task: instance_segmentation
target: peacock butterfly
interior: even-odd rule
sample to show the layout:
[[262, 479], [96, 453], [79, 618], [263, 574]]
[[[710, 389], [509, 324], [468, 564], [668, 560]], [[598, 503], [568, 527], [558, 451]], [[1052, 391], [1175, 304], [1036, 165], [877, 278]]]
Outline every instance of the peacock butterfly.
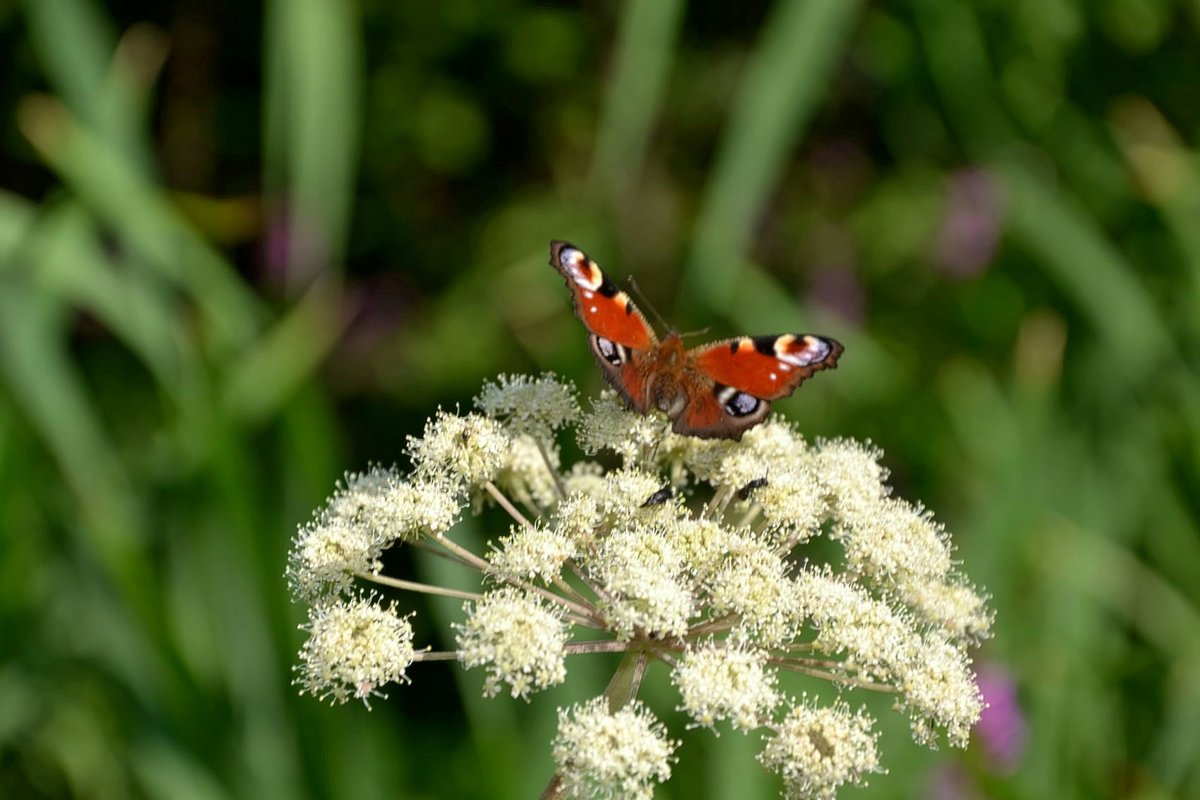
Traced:
[[644, 414], [655, 408], [666, 412], [676, 433], [704, 438], [740, 439], [745, 431], [765, 419], [772, 401], [789, 396], [802, 382], [818, 370], [835, 367], [844, 347], [834, 339], [810, 334], [783, 334], [734, 338], [690, 349], [684, 347], [680, 334], [672, 329], [661, 342], [631, 300], [583, 251], [564, 241], [551, 241], [550, 263], [562, 274], [573, 294], [575, 310], [589, 332], [589, 345], [606, 379], [633, 409]]

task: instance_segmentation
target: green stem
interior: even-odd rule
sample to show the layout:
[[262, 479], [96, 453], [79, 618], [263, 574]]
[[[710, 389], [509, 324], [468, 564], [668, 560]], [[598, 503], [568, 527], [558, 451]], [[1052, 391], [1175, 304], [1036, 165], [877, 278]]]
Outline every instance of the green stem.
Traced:
[[610, 713], [614, 713], [625, 707], [635, 698], [645, 671], [649, 658], [649, 654], [642, 650], [631, 650], [626, 653], [604, 693], [604, 697], [607, 699]]

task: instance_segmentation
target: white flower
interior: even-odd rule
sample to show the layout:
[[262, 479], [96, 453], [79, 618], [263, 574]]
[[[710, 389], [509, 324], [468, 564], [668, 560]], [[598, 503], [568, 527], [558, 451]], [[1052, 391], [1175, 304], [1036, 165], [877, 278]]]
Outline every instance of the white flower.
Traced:
[[672, 679], [682, 698], [680, 709], [689, 715], [697, 725], [711, 728], [720, 720], [729, 719], [735, 728], [748, 731], [758, 727], [769, 715], [779, 700], [775, 673], [767, 669], [767, 655], [766, 651], [709, 642], [704, 645], [687, 652], [674, 669]]
[[777, 472], [784, 472], [797, 469], [807, 462], [807, 445], [791, 426], [775, 417], [771, 417], [762, 424], [751, 429], [745, 433], [741, 442], [726, 448], [726, 453], [712, 474], [699, 476], [715, 485], [720, 484], [736, 489], [758, 478], [769, 477]]
[[496, 382], [486, 382], [475, 401], [476, 407], [490, 417], [504, 421], [512, 432], [527, 434], [546, 443], [552, 441], [554, 431], [577, 420], [580, 414], [573, 384], [560, 382], [557, 376], [547, 373], [535, 379], [522, 375], [500, 375]]
[[539, 446], [531, 435], [519, 434], [512, 438], [509, 451], [500, 470], [494, 478], [496, 484], [507, 493], [510, 498], [522, 504], [544, 508], [552, 506], [558, 498], [555, 477], [560, 458], [557, 446]]
[[596, 481], [587, 476], [570, 479], [568, 485], [572, 492], [556, 509], [553, 516], [554, 526], [585, 548], [600, 531], [617, 529], [658, 519], [673, 519], [680, 513], [671, 502], [646, 507], [646, 501], [663, 487], [661, 479], [648, 472], [638, 469], [620, 469], [609, 473]]
[[340, 704], [351, 698], [362, 699], [365, 703], [384, 683], [409, 681], [405, 671], [414, 658], [412, 627], [407, 618], [397, 615], [393, 603], [383, 607], [371, 596], [360, 596], [350, 599], [321, 603], [310, 608], [308, 623], [300, 627], [310, 633], [300, 652], [297, 682], [302, 692]]
[[802, 543], [818, 533], [823, 519], [828, 513], [827, 505], [820, 485], [811, 469], [806, 465], [794, 465], [786, 469], [774, 468], [763, 484], [747, 491], [747, 499], [761, 508], [768, 528], [781, 538], [787, 538], [794, 544]]
[[381, 566], [379, 558], [383, 550], [397, 540], [414, 541], [424, 535], [440, 535], [455, 523], [460, 507], [452, 492], [441, 482], [406, 483], [393, 471], [374, 467], [366, 473], [348, 475], [345, 482], [313, 520], [299, 529], [290, 552], [287, 574], [292, 591], [307, 601], [314, 602], [324, 595], [340, 593], [348, 589], [355, 574], [376, 573]]
[[820, 443], [811, 463], [812, 468], [830, 503], [833, 514], [840, 517], [853, 513], [856, 509], [871, 506], [889, 493], [885, 483], [889, 473], [879, 462], [882, 457], [882, 452], [869, 443], [861, 443], [850, 440], [839, 439]]
[[834, 655], [845, 655], [847, 667], [862, 677], [885, 682], [895, 678], [897, 667], [903, 667], [920, 647], [920, 636], [906, 616], [882, 601], [874, 598], [863, 588], [844, 578], [835, 576], [828, 570], [805, 569], [798, 574], [795, 581], [797, 599], [805, 615], [818, 632], [815, 644], [818, 651]]
[[467, 606], [467, 618], [464, 624], [456, 625], [460, 659], [467, 668], [487, 665], [487, 675], [483, 690], [485, 696], [493, 696], [507, 683], [512, 697], [527, 697], [530, 693], [564, 681], [566, 674], [564, 649], [568, 632], [559, 612], [530, 594], [512, 587], [504, 587], [488, 593], [480, 600]]
[[538, 579], [548, 582], [557, 577], [566, 560], [576, 555], [576, 548], [572, 539], [560, 531], [539, 526], [529, 527], [514, 525], [510, 533], [501, 540], [501, 546], [489, 555], [489, 573], [502, 579], [515, 582]]
[[944, 579], [951, 567], [951, 554], [945, 530], [933, 521], [929, 513], [904, 501], [893, 498], [880, 498], [875, 502], [851, 507], [844, 503], [838, 512], [839, 523], [835, 526], [831, 537], [845, 545], [849, 569], [863, 574], [880, 583], [893, 584], [913, 577], [924, 579]]
[[983, 701], [966, 655], [949, 641], [929, 635], [922, 640], [919, 647], [898, 671], [897, 685], [902, 694], [904, 704], [911, 713], [913, 738], [920, 743], [931, 747], [936, 743], [937, 733], [935, 725], [944, 728], [951, 744], [957, 747], [966, 747], [971, 727], [980, 717], [983, 707]]
[[559, 711], [558, 732], [553, 744], [553, 752], [565, 795], [572, 798], [602, 798], [606, 800], [650, 800], [655, 786], [670, 778], [673, 753], [678, 743], [667, 738], [664, 727], [637, 700], [617, 712], [609, 712], [604, 698], [595, 698], [586, 704]]
[[293, 541], [287, 572], [290, 587], [295, 594], [307, 602], [317, 602], [322, 596], [341, 593], [349, 588], [356, 573], [376, 572], [381, 566], [379, 559], [384, 543], [365, 526], [335, 520], [328, 522], [314, 521], [302, 526]]
[[907, 605], [929, 621], [937, 625], [949, 636], [956, 639], [980, 640], [989, 634], [993, 615], [986, 605], [985, 598], [981, 596], [970, 586], [952, 577], [950, 581], [909, 579], [897, 587], [897, 594]]
[[765, 646], [778, 646], [793, 636], [800, 622], [795, 589], [787, 574], [787, 564], [767, 543], [754, 537], [742, 535], [710, 580], [708, 588], [710, 606], [717, 614], [734, 613], [740, 618], [735, 629], [742, 635], [757, 640]]
[[705, 585], [715, 570], [719, 568], [728, 553], [743, 542], [744, 533], [737, 533], [714, 521], [686, 516], [665, 525], [665, 534], [672, 539], [674, 546], [680, 550], [683, 561], [688, 567], [694, 582], [698, 585]]
[[653, 528], [637, 527], [613, 532], [603, 540], [591, 566], [591, 571], [608, 599], [601, 605], [615, 633], [619, 638], [630, 638], [637, 632], [657, 636], [680, 636], [686, 632], [689, 618], [695, 613], [695, 598], [683, 579], [685, 565], [682, 555], [669, 538]]
[[[922, 507], [892, 496], [878, 448], [840, 439], [809, 446], [793, 425], [771, 417], [737, 442], [677, 436], [662, 414], [633, 415], [609, 392], [581, 416], [571, 386], [552, 377], [503, 376], [484, 386], [476, 402], [484, 414], [437, 413], [407, 446], [414, 468], [407, 474], [377, 467], [349, 477], [295, 538], [286, 571], [294, 595], [313, 605], [296, 681], [304, 692], [341, 702], [353, 696], [366, 700], [388, 681], [405, 681], [412, 661], [453, 659], [485, 671], [483, 694], [525, 698], [566, 680], [566, 655], [626, 654], [611, 696], [635, 697], [644, 671], [667, 667], [691, 726], [767, 731], [761, 762], [784, 777], [787, 797], [824, 799], [880, 770], [874, 720], [839, 700], [824, 703], [781, 690], [777, 672], [785, 670], [847, 690], [862, 686], [888, 691], [920, 744], [964, 746], [983, 706], [966, 648], [987, 634], [993, 620], [984, 597], [959, 570], [948, 533]], [[569, 797], [646, 798], [670, 775], [675, 743], [637, 700], [613, 713], [605, 696], [561, 712], [553, 751], [560, 770], [551, 786]], [[368, 596], [350, 594], [354, 581], [467, 599], [453, 652], [414, 654], [410, 622]], [[415, 544], [479, 572], [484, 595], [383, 575], [387, 548]], [[479, 556], [468, 526], [453, 528], [464, 503], [485, 495], [495, 502], [482, 524], [505, 511], [513, 524]], [[567, 465], [555, 435], [579, 416], [577, 440], [586, 452], [615, 451], [623, 463], [613, 470], [611, 454]]]
[[493, 478], [503, 465], [511, 445], [510, 439], [498, 422], [477, 414], [458, 415], [439, 410], [434, 418], [427, 423], [421, 438], [409, 437], [408, 450], [415, 467], [415, 474], [422, 479], [450, 478], [459, 481], [468, 488], [474, 488]]
[[816, 800], [833, 800], [839, 788], [847, 783], [862, 785], [867, 774], [884, 772], [880, 766], [877, 749], [878, 734], [872, 731], [874, 721], [863, 712], [852, 714], [845, 703], [837, 701], [826, 707], [819, 707], [814, 703], [801, 702], [792, 708], [760, 755], [760, 763], [783, 776], [788, 798], [812, 798]]
[[584, 414], [578, 432], [578, 443], [588, 454], [595, 454], [602, 450], [611, 450], [621, 455], [625, 466], [633, 466], [649, 462], [658, 443], [669, 435], [667, 428], [669, 422], [665, 416], [654, 414], [642, 415], [625, 408], [623, 403], [612, 392], [605, 392], [599, 399], [592, 401], [591, 411]]

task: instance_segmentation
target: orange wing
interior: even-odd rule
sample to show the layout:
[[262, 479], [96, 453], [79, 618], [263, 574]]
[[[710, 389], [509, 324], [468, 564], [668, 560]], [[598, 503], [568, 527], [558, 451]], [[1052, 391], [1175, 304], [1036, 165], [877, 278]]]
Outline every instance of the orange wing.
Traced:
[[730, 339], [695, 349], [689, 353], [699, 369], [716, 383], [727, 386], [764, 400], [776, 400], [788, 396], [805, 380], [818, 370], [835, 367], [844, 347], [834, 339], [808, 334], [783, 334]]
[[564, 241], [552, 241], [550, 262], [564, 277], [572, 292], [576, 312], [590, 333], [625, 347], [640, 350], [653, 346], [657, 340], [646, 320], [634, 306], [625, 292], [621, 291], [583, 251]]
[[742, 337], [708, 345], [688, 352], [693, 368], [687, 379], [688, 405], [674, 421], [673, 428], [677, 433], [705, 438], [724, 438], [740, 440], [745, 431], [761, 422], [770, 410], [770, 402], [790, 395], [803, 381], [817, 370], [835, 367], [843, 348], [836, 340], [808, 334], [785, 334], [755, 337]]

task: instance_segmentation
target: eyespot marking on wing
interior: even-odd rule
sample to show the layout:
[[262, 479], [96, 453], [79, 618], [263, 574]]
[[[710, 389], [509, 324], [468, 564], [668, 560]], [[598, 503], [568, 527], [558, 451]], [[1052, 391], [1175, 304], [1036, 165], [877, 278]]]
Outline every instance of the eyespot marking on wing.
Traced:
[[782, 362], [781, 366], [785, 371], [790, 368], [784, 365], [801, 368], [823, 361], [828, 358], [832, 350], [830, 341], [821, 337], [810, 335], [797, 336], [792, 333], [778, 336], [762, 336], [749, 338], [756, 351], [764, 355], [771, 356]]
[[568, 286], [572, 291], [575, 310], [589, 332], [637, 350], [648, 348], [657, 341], [651, 328], [630, 299], [584, 251], [567, 242], [556, 240], [551, 242], [551, 264], [565, 279]]

